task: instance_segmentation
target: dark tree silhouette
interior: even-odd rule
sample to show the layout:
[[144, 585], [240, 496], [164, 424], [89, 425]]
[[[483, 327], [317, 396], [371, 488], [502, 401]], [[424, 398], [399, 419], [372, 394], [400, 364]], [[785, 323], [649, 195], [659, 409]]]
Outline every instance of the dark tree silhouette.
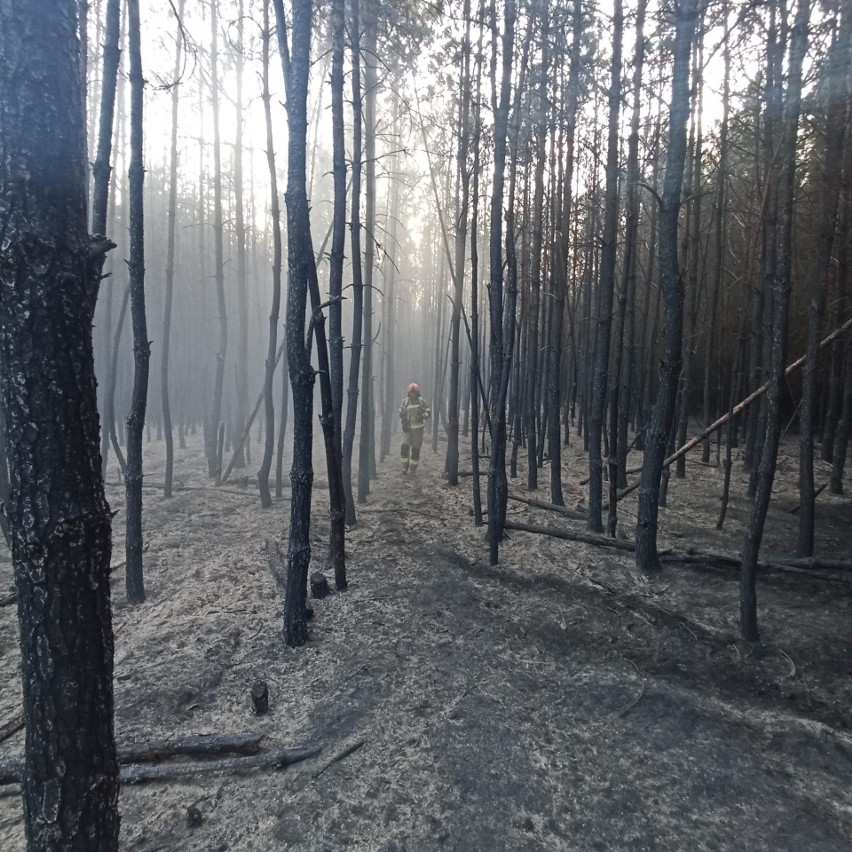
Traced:
[[28, 849], [113, 851], [118, 849], [118, 774], [113, 731], [113, 642], [110, 601], [111, 522], [100, 469], [99, 433], [91, 331], [104, 254], [113, 245], [102, 236], [88, 238], [86, 205], [85, 134], [78, 63], [77, 4], [72, 0], [0, 0], [0, 295], [0, 379], [10, 486], [7, 506], [18, 600], [26, 738], [23, 792]]

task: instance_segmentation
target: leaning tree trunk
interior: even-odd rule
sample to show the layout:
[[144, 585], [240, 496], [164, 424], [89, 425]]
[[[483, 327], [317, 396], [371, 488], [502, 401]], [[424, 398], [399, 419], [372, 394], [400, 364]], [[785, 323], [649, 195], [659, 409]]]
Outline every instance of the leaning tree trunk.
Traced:
[[127, 422], [126, 521], [126, 584], [129, 603], [142, 603], [145, 599], [142, 560], [142, 438], [146, 409], [150, 352], [145, 309], [143, 188], [144, 178], [143, 155], [143, 95], [144, 83], [141, 58], [139, 10], [138, 0], [128, 0], [128, 36], [130, 67], [131, 112], [130, 116], [129, 217], [130, 243], [129, 263], [131, 315], [134, 347], [134, 378], [130, 411]]
[[266, 152], [270, 179], [273, 250], [272, 277], [272, 303], [269, 316], [269, 334], [264, 383], [265, 421], [265, 436], [264, 453], [258, 475], [258, 485], [263, 508], [270, 508], [273, 502], [269, 486], [269, 478], [275, 445], [275, 421], [273, 387], [276, 358], [278, 325], [280, 313], [282, 250], [280, 219], [280, 211], [270, 103], [271, 97], [269, 87], [269, 47], [271, 34], [269, 16], [269, 0], [265, 0], [263, 8], [262, 96], [266, 130]]
[[672, 425], [681, 362], [683, 305], [678, 258], [678, 224], [686, 147], [686, 128], [689, 110], [689, 71], [691, 47], [697, 18], [697, 0], [684, 0], [677, 6], [676, 29], [673, 52], [672, 96], [669, 112], [669, 139], [659, 227], [660, 290], [664, 301], [665, 324], [665, 347], [656, 399], [645, 439], [645, 453], [640, 481], [636, 535], [636, 563], [639, 571], [650, 572], [658, 567], [657, 538], [660, 483], [668, 436]]
[[164, 497], [168, 498], [172, 496], [174, 456], [173, 438], [169, 386], [169, 368], [170, 340], [174, 279], [174, 266], [177, 207], [177, 189], [178, 167], [177, 140], [179, 96], [179, 85], [181, 70], [183, 38], [182, 28], [185, 0], [180, 0], [177, 12], [177, 22], [174, 81], [172, 91], [172, 114], [169, 194], [163, 332], [161, 367], [161, 403], [166, 454], [164, 481]]
[[27, 842], [30, 850], [82, 850], [114, 852], [118, 849], [118, 775], [113, 726], [113, 640], [110, 595], [111, 516], [104, 492], [99, 459], [99, 428], [92, 342], [92, 325], [105, 252], [113, 245], [104, 238], [87, 238], [85, 139], [78, 60], [75, 0], [0, 0], [0, 218], [4, 224], [0, 249], [0, 399], [5, 415], [4, 441], [10, 481], [5, 511], [9, 522], [20, 626], [21, 677], [26, 735], [22, 791]]

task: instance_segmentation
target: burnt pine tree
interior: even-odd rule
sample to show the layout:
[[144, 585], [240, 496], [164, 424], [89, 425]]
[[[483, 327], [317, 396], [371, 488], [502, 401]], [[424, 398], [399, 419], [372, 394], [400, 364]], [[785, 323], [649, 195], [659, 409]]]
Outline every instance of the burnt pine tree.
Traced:
[[286, 334], [289, 376], [293, 400], [293, 461], [290, 476], [292, 488], [284, 619], [284, 640], [291, 647], [301, 646], [307, 639], [306, 603], [308, 570], [311, 556], [310, 527], [313, 472], [312, 461], [312, 398], [315, 377], [306, 344], [305, 319], [311, 265], [313, 261], [306, 182], [307, 102], [310, 62], [312, 0], [292, 0], [292, 49], [287, 42], [283, 0], [274, 0], [279, 43], [286, 85], [288, 124], [288, 171], [286, 197], [288, 249], [288, 296], [286, 316]]
[[130, 412], [127, 419], [126, 520], [126, 584], [129, 603], [142, 603], [145, 598], [142, 562], [142, 436], [145, 421], [150, 353], [145, 309], [144, 268], [143, 165], [143, 94], [144, 82], [141, 63], [139, 5], [138, 0], [128, 0], [128, 38], [131, 92], [129, 189], [130, 255], [128, 264], [130, 280], [130, 301], [134, 354], [134, 377]]
[[740, 608], [742, 637], [748, 641], [758, 641], [757, 606], [755, 582], [758, 556], [775, 473], [780, 435], [780, 409], [782, 386], [785, 374], [789, 304], [792, 268], [792, 214], [795, 178], [797, 130], [801, 105], [802, 69], [808, 41], [808, 27], [811, 5], [810, 0], [799, 0], [790, 36], [789, 63], [781, 120], [781, 135], [778, 151], [778, 182], [776, 248], [776, 264], [772, 277], [772, 315], [768, 389], [766, 396], [766, 421], [762, 447], [755, 477], [755, 495], [743, 549], [740, 582]]
[[111, 520], [100, 469], [98, 419], [91, 330], [105, 251], [113, 246], [106, 238], [87, 234], [85, 146], [75, 0], [0, 0], [0, 361], [0, 393], [6, 420], [4, 437], [10, 482], [6, 505], [18, 598], [23, 698], [26, 734], [23, 794], [25, 826], [29, 850], [85, 850], [111, 852], [118, 849], [118, 775], [113, 726], [113, 641], [110, 599]]
[[179, 98], [183, 40], [182, 31], [185, 0], [180, 0], [177, 11], [177, 24], [175, 54], [174, 79], [171, 96], [172, 118], [170, 146], [170, 165], [165, 285], [161, 371], [161, 404], [166, 454], [164, 482], [164, 497], [170, 498], [172, 494], [174, 458], [173, 437], [169, 387], [169, 362], [175, 264], [177, 206], [178, 153], [177, 144]]
[[271, 114], [271, 98], [269, 86], [269, 50], [271, 34], [269, 15], [269, 0], [264, 0], [263, 11], [262, 56], [262, 98], [264, 110], [266, 133], [266, 151], [270, 180], [272, 232], [273, 241], [272, 288], [272, 301], [269, 317], [269, 334], [264, 383], [265, 427], [265, 440], [263, 457], [258, 474], [258, 485], [263, 508], [270, 508], [273, 502], [269, 487], [269, 481], [275, 441], [275, 421], [273, 391], [281, 294], [282, 245], [280, 221], [280, 207], [275, 159], [273, 130]]
[[645, 452], [640, 480], [636, 537], [636, 564], [640, 571], [648, 572], [658, 568], [657, 539], [660, 483], [667, 442], [673, 419], [681, 362], [683, 315], [683, 295], [678, 258], [678, 223], [686, 148], [686, 128], [689, 112], [689, 71], [691, 47], [696, 25], [698, 0], [681, 0], [676, 5], [676, 29], [673, 50], [672, 92], [669, 113], [669, 138], [660, 214], [659, 237], [660, 289], [662, 295], [665, 320], [665, 344], [656, 399], [645, 439]]

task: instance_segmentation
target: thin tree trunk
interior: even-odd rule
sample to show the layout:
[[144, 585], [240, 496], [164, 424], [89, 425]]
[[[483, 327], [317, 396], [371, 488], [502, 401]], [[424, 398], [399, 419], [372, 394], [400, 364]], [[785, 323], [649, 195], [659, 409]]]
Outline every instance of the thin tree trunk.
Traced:
[[309, 80], [312, 0], [292, 0], [292, 51], [288, 46], [283, 0], [274, 0], [279, 43], [286, 85], [288, 125], [288, 174], [286, 195], [288, 250], [287, 351], [294, 417], [293, 463], [290, 476], [292, 489], [289, 531], [284, 619], [284, 637], [286, 644], [292, 647], [301, 646], [307, 639], [306, 603], [308, 571], [311, 557], [310, 523], [313, 473], [312, 460], [312, 404], [314, 377], [305, 336], [305, 319], [311, 265], [314, 261], [310, 240], [310, 223], [306, 184], [307, 100]]
[[185, 0], [179, 0], [177, 15], [177, 23], [174, 79], [172, 91], [172, 116], [170, 158], [170, 180], [168, 210], [168, 229], [166, 259], [162, 353], [161, 364], [161, 402], [166, 454], [164, 480], [164, 498], [171, 498], [172, 492], [174, 457], [173, 436], [169, 388], [169, 359], [174, 277], [175, 237], [176, 233], [178, 164], [177, 143], [179, 96], [179, 86], [181, 70], [183, 39], [182, 29]]
[[497, 565], [499, 542], [503, 535], [508, 489], [505, 466], [506, 442], [506, 413], [505, 406], [510, 362], [506, 358], [507, 348], [510, 353], [513, 341], [511, 335], [507, 341], [504, 328], [503, 279], [503, 255], [502, 251], [505, 171], [508, 120], [516, 14], [515, 0], [505, 0], [504, 29], [502, 51], [502, 77], [498, 104], [494, 122], [494, 174], [491, 205], [490, 240], [490, 283], [489, 294], [490, 316], [490, 366], [489, 391], [492, 429], [487, 491], [489, 551], [491, 565]]
[[362, 345], [363, 295], [360, 206], [361, 202], [362, 140], [362, 107], [360, 41], [360, 0], [352, 0], [350, 14], [350, 49], [352, 61], [353, 144], [352, 167], [352, 194], [350, 228], [352, 258], [353, 318], [347, 398], [346, 422], [343, 440], [343, 471], [346, 507], [346, 525], [355, 526], [357, 520], [352, 483], [352, 459], [358, 410], [360, 365]]
[[211, 47], [210, 62], [211, 102], [214, 137], [213, 143], [214, 165], [214, 219], [213, 224], [215, 261], [215, 274], [219, 320], [219, 340], [216, 363], [212, 407], [208, 424], [208, 474], [218, 482], [221, 475], [217, 440], [222, 414], [222, 402], [224, 386], [225, 363], [228, 343], [227, 313], [225, 295], [224, 266], [221, 155], [219, 101], [218, 36], [218, 0], [211, 0]]
[[852, 12], [845, 6], [840, 34], [829, 49], [825, 72], [828, 82], [828, 111], [824, 160], [824, 183], [816, 262], [814, 285], [809, 315], [807, 342], [807, 359], [803, 368], [802, 397], [799, 411], [800, 423], [800, 440], [799, 477], [800, 503], [797, 554], [801, 557], [813, 556], [816, 493], [815, 488], [813, 463], [814, 459], [815, 403], [819, 343], [823, 324], [840, 196], [840, 182], [838, 178], [843, 166], [844, 140], [847, 125], [848, 71], [852, 55]]
[[272, 301], [269, 317], [269, 335], [265, 368], [264, 394], [265, 404], [265, 434], [264, 453], [258, 475], [258, 484], [262, 508], [270, 508], [273, 502], [269, 486], [269, 479], [275, 443], [275, 420], [273, 383], [275, 368], [275, 355], [278, 344], [278, 327], [280, 312], [281, 289], [282, 247], [280, 219], [280, 211], [271, 114], [269, 80], [269, 51], [271, 34], [269, 15], [269, 0], [264, 0], [263, 10], [262, 55], [262, 94], [266, 131], [266, 151], [270, 180], [273, 251], [272, 276]]
[[[613, 26], [613, 49], [611, 63], [611, 80], [609, 92], [609, 120], [606, 171], [605, 210], [599, 285], [599, 304], [589, 425], [589, 504], [588, 525], [590, 532], [603, 533], [603, 526], [601, 512], [603, 488], [603, 469], [601, 447], [607, 403], [607, 382], [609, 373], [610, 343], [616, 270], [617, 236], [619, 212], [618, 186], [622, 39], [623, 27], [623, 5], [621, 0], [615, 0]], [[617, 378], [612, 381], [617, 386]]]
[[134, 349], [134, 378], [130, 413], [127, 418], [127, 468], [125, 478], [126, 498], [126, 583], [128, 602], [137, 604], [145, 601], [142, 556], [143, 547], [142, 526], [142, 435], [145, 422], [150, 352], [145, 306], [144, 227], [143, 201], [144, 179], [143, 154], [143, 95], [144, 83], [141, 58], [139, 9], [138, 0], [128, 0], [128, 37], [130, 68], [130, 163], [128, 180], [130, 211], [130, 249], [128, 266], [130, 279], [130, 302]]
[[770, 385], [767, 392], [765, 437], [757, 472], [754, 504], [745, 537], [741, 569], [740, 598], [741, 628], [745, 641], [759, 640], [755, 582], [759, 551], [774, 478], [780, 434], [780, 400], [785, 367], [787, 340], [787, 325], [791, 274], [792, 210], [796, 163], [797, 129], [801, 102], [802, 64], [807, 49], [810, 0], [799, 0], [791, 33], [787, 90], [783, 109], [782, 132], [778, 154], [777, 266], [773, 278], [773, 315], [770, 372]]
[[660, 216], [660, 288], [664, 304], [666, 325], [664, 358], [662, 363], [657, 397], [646, 435], [645, 450], [639, 493], [636, 538], [636, 564], [639, 571], [650, 572], [658, 567], [657, 538], [660, 481], [668, 436], [671, 428], [681, 364], [683, 308], [678, 257], [678, 222], [686, 147], [686, 127], [689, 109], [689, 71], [691, 47], [697, 19], [696, 0], [684, 0], [677, 7], [673, 59], [672, 92], [669, 114], [669, 140]]

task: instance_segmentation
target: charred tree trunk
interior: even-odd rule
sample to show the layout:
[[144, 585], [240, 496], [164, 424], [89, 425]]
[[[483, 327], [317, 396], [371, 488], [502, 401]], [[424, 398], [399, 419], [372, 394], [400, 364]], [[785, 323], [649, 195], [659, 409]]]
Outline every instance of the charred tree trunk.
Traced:
[[[236, 367], [236, 405], [234, 434], [240, 436], [244, 431], [249, 404], [248, 399], [248, 298], [246, 232], [244, 211], [243, 170], [243, 71], [244, 61], [243, 44], [244, 0], [239, 0], [237, 7], [237, 41], [234, 47], [236, 54], [236, 81], [234, 167], [233, 181], [234, 193], [234, 216], [237, 245], [236, 279], [238, 314], [238, 333]], [[244, 444], [237, 451], [236, 467], [240, 468], [251, 462], [250, 443], [248, 435]]]
[[76, 2], [0, 0], [0, 218], [4, 222], [0, 257], [0, 394], [5, 417], [4, 439], [10, 484], [5, 510], [9, 522], [20, 626], [22, 689], [26, 736], [23, 788], [24, 818], [28, 849], [118, 852], [118, 775], [113, 726], [113, 640], [110, 599], [111, 520], [100, 471], [98, 415], [91, 329], [105, 252], [113, 245], [104, 238], [87, 238], [85, 139], [78, 60]]
[[161, 366], [161, 403], [166, 454], [164, 480], [164, 497], [170, 498], [172, 493], [174, 454], [169, 385], [169, 358], [174, 279], [175, 244], [177, 209], [177, 188], [178, 166], [177, 141], [180, 75], [181, 71], [183, 36], [182, 31], [185, 0], [180, 0], [177, 12], [177, 23], [174, 79], [172, 91], [172, 116], [170, 158], [170, 179], [168, 209], [168, 221], [162, 351]]
[[258, 485], [262, 508], [271, 508], [272, 502], [269, 481], [275, 442], [275, 419], [273, 389], [281, 295], [282, 246], [280, 220], [280, 211], [270, 102], [271, 98], [269, 87], [269, 51], [271, 34], [269, 15], [269, 0], [265, 0], [263, 8], [262, 91], [266, 131], [266, 151], [270, 180], [273, 251], [272, 276], [272, 303], [269, 316], [269, 336], [265, 368], [264, 391], [266, 428], [263, 459], [258, 473]]
[[673, 419], [681, 361], [683, 304], [678, 257], [678, 222], [686, 147], [686, 127], [689, 110], [689, 71], [691, 47], [697, 19], [696, 0], [683, 0], [677, 7], [673, 59], [672, 93], [669, 114], [669, 140], [660, 216], [659, 236], [660, 288], [664, 302], [665, 322], [665, 352], [661, 368], [657, 396], [645, 440], [645, 451], [639, 491], [636, 537], [636, 564], [639, 571], [650, 572], [658, 568], [657, 537], [660, 483], [667, 442]]
[[219, 321], [219, 342], [216, 360], [212, 407], [207, 428], [207, 444], [208, 474], [218, 482], [222, 473], [218, 450], [218, 433], [222, 415], [225, 363], [228, 341], [227, 313], [225, 295], [224, 269], [221, 156], [219, 101], [218, 36], [218, 0], [211, 0], [211, 71], [211, 102], [214, 137], [213, 144], [214, 166], [214, 219], [213, 223], [215, 262], [215, 274]]
[[816, 426], [815, 396], [818, 365], [818, 352], [824, 317], [840, 194], [840, 182], [838, 178], [843, 169], [844, 138], [847, 126], [848, 92], [847, 82], [849, 65], [852, 60], [852, 12], [848, 7], [844, 7], [841, 31], [829, 50], [826, 71], [828, 82], [828, 110], [824, 162], [824, 183], [813, 292], [809, 315], [807, 343], [807, 359], [803, 368], [802, 396], [800, 408], [800, 449], [799, 472], [800, 505], [797, 553], [801, 557], [813, 556], [816, 493], [814, 479], [814, 433]]
[[746, 642], [759, 640], [755, 583], [758, 556], [775, 473], [780, 432], [780, 400], [785, 370], [789, 297], [791, 281], [792, 225], [792, 211], [796, 161], [796, 141], [801, 99], [802, 66], [807, 47], [810, 0], [799, 0], [794, 24], [791, 30], [787, 91], [784, 100], [778, 160], [777, 263], [772, 282], [773, 296], [773, 312], [770, 381], [766, 396], [766, 428], [756, 478], [755, 498], [743, 548], [740, 590], [741, 631]]
[[510, 361], [506, 360], [506, 352], [511, 350], [513, 341], [511, 336], [507, 339], [504, 331], [503, 274], [503, 254], [502, 250], [505, 172], [509, 106], [516, 11], [515, 0], [505, 0], [502, 66], [502, 78], [494, 128], [494, 175], [492, 191], [490, 231], [490, 284], [489, 295], [490, 317], [490, 359], [489, 394], [492, 431], [491, 455], [489, 460], [487, 497], [488, 513], [488, 535], [491, 565], [497, 565], [499, 543], [503, 534], [508, 488], [505, 466], [506, 444], [506, 398], [508, 387]]
[[350, 30], [352, 65], [353, 142], [352, 175], [352, 194], [350, 228], [352, 259], [353, 293], [353, 320], [347, 400], [346, 424], [343, 438], [343, 471], [346, 507], [346, 524], [353, 527], [357, 521], [352, 483], [352, 459], [358, 410], [360, 365], [362, 345], [363, 289], [361, 243], [361, 220], [360, 216], [362, 157], [362, 105], [360, 43], [360, 0], [352, 0]]
[[311, 266], [314, 261], [311, 247], [309, 210], [306, 187], [307, 101], [309, 76], [312, 15], [312, 0], [292, 0], [292, 49], [288, 47], [283, 0], [274, 0], [279, 44], [286, 83], [288, 126], [288, 173], [286, 194], [288, 250], [287, 348], [289, 373], [293, 399], [294, 436], [291, 475], [291, 498], [284, 619], [284, 637], [286, 644], [292, 647], [301, 646], [307, 639], [306, 605], [308, 572], [311, 556], [310, 526], [313, 473], [312, 458], [312, 398], [315, 377], [306, 344], [305, 319]]
[[138, 0], [128, 0], [128, 38], [130, 69], [130, 163], [128, 180], [130, 212], [130, 253], [128, 266], [130, 279], [130, 303], [134, 350], [134, 378], [130, 412], [127, 419], [126, 523], [126, 582], [128, 601], [134, 604], [145, 601], [142, 559], [142, 435], [145, 422], [150, 354], [145, 305], [144, 227], [143, 202], [144, 173], [143, 158], [143, 97], [144, 83], [141, 58], [139, 9]]
[[[607, 382], [609, 373], [610, 343], [616, 273], [617, 236], [619, 212], [619, 194], [618, 190], [622, 39], [623, 25], [623, 5], [621, 0], [615, 0], [613, 27], [613, 47], [609, 96], [609, 119], [606, 170], [605, 209], [599, 284], [599, 305], [589, 426], [589, 503], [588, 526], [591, 532], [602, 533], [603, 465], [601, 451], [603, 428], [607, 406]], [[613, 384], [617, 386], [617, 379], [613, 378]]]
[[369, 494], [371, 472], [374, 462], [375, 447], [374, 434], [373, 330], [373, 278], [375, 262], [376, 225], [376, 111], [378, 82], [377, 77], [377, 12], [375, 0], [366, 0], [367, 19], [365, 23], [364, 60], [365, 104], [365, 233], [363, 307], [363, 362], [361, 412], [361, 423], [359, 443], [358, 499], [359, 505], [365, 503]]

